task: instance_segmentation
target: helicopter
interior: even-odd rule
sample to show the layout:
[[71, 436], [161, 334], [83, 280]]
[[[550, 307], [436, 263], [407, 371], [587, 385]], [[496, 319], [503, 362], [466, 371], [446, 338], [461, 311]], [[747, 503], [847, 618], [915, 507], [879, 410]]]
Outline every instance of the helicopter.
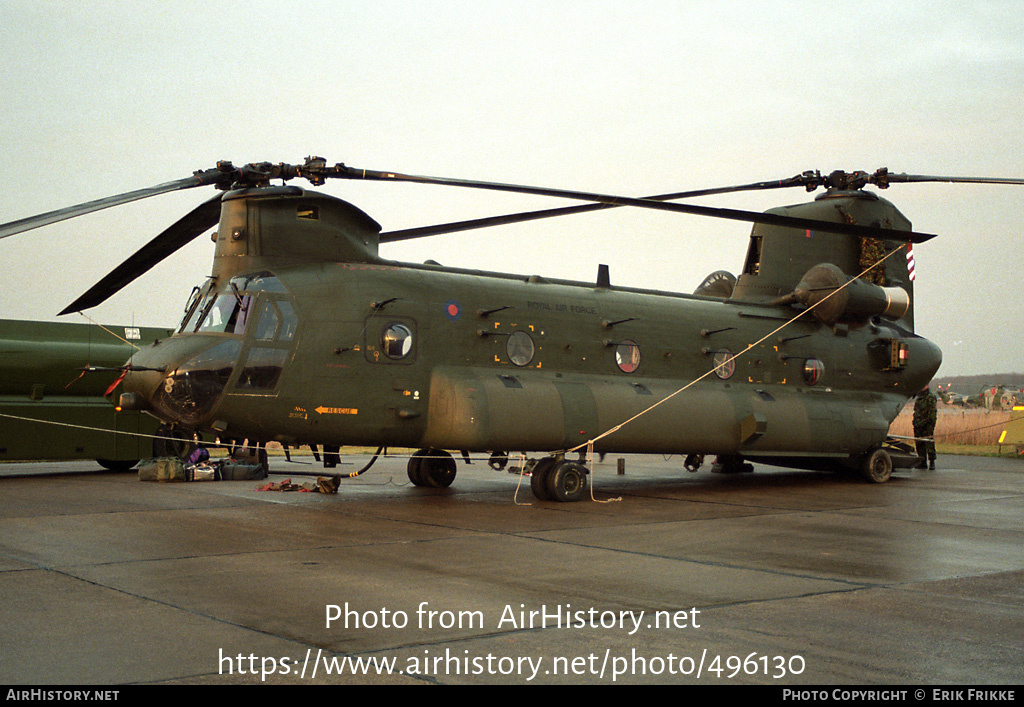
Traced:
[[1002, 384], [997, 385], [985, 385], [978, 394], [978, 406], [988, 410], [1007, 411], [1021, 404], [1024, 399], [1024, 391], [1017, 390]]
[[[493, 467], [504, 465], [510, 453], [541, 454], [527, 463], [533, 494], [540, 500], [581, 501], [590, 483], [586, 458], [610, 452], [682, 454], [691, 472], [714, 454], [713, 472], [750, 472], [753, 461], [798, 469], [857, 469], [872, 483], [886, 482], [894, 469], [916, 467], [917, 456], [887, 435], [890, 424], [908, 400], [929, 382], [942, 363], [939, 347], [914, 332], [912, 247], [934, 236], [916, 232], [893, 204], [863, 187], [920, 181], [1024, 182], [1004, 180], [861, 172], [806, 172], [788, 179], [640, 198], [354, 168], [310, 156], [301, 165], [223, 162], [182, 179], [3, 224], [0, 238], [119, 204], [185, 189], [211, 185], [220, 192], [175, 222], [60, 313], [78, 312], [97, 305], [192, 240], [215, 227], [212, 273], [191, 292], [176, 333], [136, 352], [126, 364], [120, 406], [153, 414], [177, 434], [322, 447], [327, 456], [343, 445], [413, 448], [406, 473], [417, 487], [448, 487], [458, 472], [453, 452], [489, 454]], [[753, 226], [740, 276], [716, 270], [692, 294], [615, 286], [606, 264], [587, 282], [387, 260], [378, 253], [380, 244], [490, 226], [619, 207], [645, 208], [751, 222]], [[287, 184], [298, 177], [319, 188], [329, 179], [411, 182], [568, 198], [584, 204], [389, 232], [357, 206], [317, 190]], [[812, 201], [759, 213], [679, 203], [694, 196], [789, 187], [826, 190]]]
[[[105, 395], [113, 393], [118, 375], [135, 345], [171, 336], [173, 329], [0, 319], [0, 448], [0, 461], [11, 461], [93, 459], [101, 466], [112, 471], [128, 471], [146, 456], [163, 456], [167, 451], [157, 435], [158, 421], [139, 412], [120, 410]], [[152, 444], [145, 444], [150, 436], [157, 437]]]

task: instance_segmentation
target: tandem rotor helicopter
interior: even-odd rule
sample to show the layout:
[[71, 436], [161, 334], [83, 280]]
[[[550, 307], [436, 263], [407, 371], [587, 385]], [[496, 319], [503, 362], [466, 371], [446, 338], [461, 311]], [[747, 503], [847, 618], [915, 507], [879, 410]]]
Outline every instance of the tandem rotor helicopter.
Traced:
[[[905, 403], [930, 381], [942, 361], [938, 347], [914, 333], [912, 245], [926, 240], [892, 204], [864, 187], [923, 181], [1020, 183], [1024, 181], [861, 172], [805, 173], [789, 179], [639, 198], [357, 169], [311, 157], [300, 165], [256, 163], [237, 168], [227, 161], [190, 177], [1, 225], [0, 238], [135, 200], [199, 186], [215, 186], [220, 192], [175, 222], [60, 313], [81, 311], [99, 304], [193, 239], [216, 226], [212, 274], [192, 292], [177, 333], [137, 352], [125, 366], [121, 407], [149, 412], [179, 434], [212, 433], [222, 440], [255, 440], [333, 450], [344, 445], [418, 448], [408, 463], [408, 477], [417, 486], [448, 487], [457, 475], [453, 451], [491, 453], [492, 464], [503, 464], [509, 452], [541, 454], [530, 461], [532, 490], [540, 500], [579, 501], [587, 490], [589, 470], [580, 461], [593, 452], [684, 454], [690, 471], [714, 454], [716, 472], [750, 471], [750, 461], [808, 469], [857, 468], [872, 482], [886, 482], [893, 468], [915, 466], [918, 458], [888, 438], [888, 428]], [[382, 243], [625, 205], [738, 220], [754, 223], [741, 273], [712, 272], [692, 295], [614, 286], [604, 264], [590, 283], [386, 260], [377, 251]], [[317, 187], [334, 178], [413, 182], [570, 198], [587, 204], [390, 232], [346, 200], [286, 183], [298, 177]], [[814, 201], [759, 213], [677, 203], [685, 197], [787, 187], [826, 188]]]

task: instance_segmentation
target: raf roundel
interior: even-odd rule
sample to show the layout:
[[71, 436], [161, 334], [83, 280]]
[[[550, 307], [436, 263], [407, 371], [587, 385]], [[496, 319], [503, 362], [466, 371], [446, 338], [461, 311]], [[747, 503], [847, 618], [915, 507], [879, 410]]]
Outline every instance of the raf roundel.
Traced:
[[450, 300], [444, 304], [444, 311], [447, 318], [453, 321], [457, 321], [461, 315], [461, 308], [458, 302], [454, 300]]

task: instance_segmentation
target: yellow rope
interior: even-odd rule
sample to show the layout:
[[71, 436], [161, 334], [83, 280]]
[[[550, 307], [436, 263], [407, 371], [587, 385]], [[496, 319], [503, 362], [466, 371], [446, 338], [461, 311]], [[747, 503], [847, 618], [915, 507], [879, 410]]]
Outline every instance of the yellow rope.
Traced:
[[[586, 457], [589, 463], [590, 477], [594, 476], [593, 447], [595, 442], [617, 431], [706, 378], [719, 369], [728, 365], [806, 314], [882, 263], [894, 254], [902, 250], [904, 246], [899, 246], [859, 274], [813, 305], [801, 311], [795, 316], [744, 349], [710, 369], [702, 375], [638, 413], [584, 443], [568, 449], [564, 453], [573, 453], [586, 446]], [[0, 413], [0, 417], [25, 421], [93, 431], [180, 442], [180, 438], [72, 424]], [[532, 505], [528, 503], [519, 503], [516, 499], [525, 469], [525, 456], [521, 451], [517, 456], [521, 460], [519, 478], [514, 499], [515, 505]], [[80, 312], [85, 317], [105, 331], [139, 351], [138, 346], [104, 327]], [[621, 497], [604, 500], [595, 499], [593, 493], [593, 484], [591, 480], [590, 493], [591, 501], [604, 503], [622, 501]], [[266, 446], [248, 445], [252, 448], [266, 450]], [[400, 458], [402, 455], [385, 455]]]
[[141, 348], [125, 338], [117, 334], [106, 327], [98, 323], [83, 312], [79, 312], [80, 315], [87, 319], [93, 324], [110, 334], [112, 336], [131, 346], [136, 349], [137, 352]]
[[[565, 453], [575, 452], [584, 447], [588, 447], [588, 457], [593, 448], [593, 443], [615, 432], [671, 399], [712, 374], [719, 369], [726, 366], [735, 360], [774, 335], [838, 293], [856, 280], [861, 278], [868, 272], [882, 263], [897, 252], [901, 251], [905, 247], [901, 245], [890, 252], [863, 271], [855, 278], [851, 279], [811, 306], [801, 311], [795, 316], [747, 347], [742, 351], [730, 357], [687, 384], [619, 424], [609, 429], [584, 443], [569, 449]], [[593, 483], [591, 483], [591, 496], [593, 493]]]

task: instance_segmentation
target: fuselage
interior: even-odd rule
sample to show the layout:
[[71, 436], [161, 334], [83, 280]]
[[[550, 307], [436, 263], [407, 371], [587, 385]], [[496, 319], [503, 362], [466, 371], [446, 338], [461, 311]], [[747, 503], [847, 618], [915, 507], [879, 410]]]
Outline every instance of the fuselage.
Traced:
[[[326, 263], [288, 267], [256, 277], [238, 276], [203, 293], [179, 334], [133, 357], [133, 364], [166, 370], [130, 374], [125, 388], [149, 400], [157, 415], [186, 427], [213, 429], [223, 436], [294, 444], [379, 445], [476, 450], [540, 451], [569, 449], [598, 437], [596, 451], [848, 457], [881, 443], [902, 405], [931, 379], [941, 359], [936, 346], [884, 320], [830, 327], [787, 307], [755, 303], [382, 261], [374, 263]], [[907, 345], [905, 366], [890, 369], [884, 364], [893, 340]]]

